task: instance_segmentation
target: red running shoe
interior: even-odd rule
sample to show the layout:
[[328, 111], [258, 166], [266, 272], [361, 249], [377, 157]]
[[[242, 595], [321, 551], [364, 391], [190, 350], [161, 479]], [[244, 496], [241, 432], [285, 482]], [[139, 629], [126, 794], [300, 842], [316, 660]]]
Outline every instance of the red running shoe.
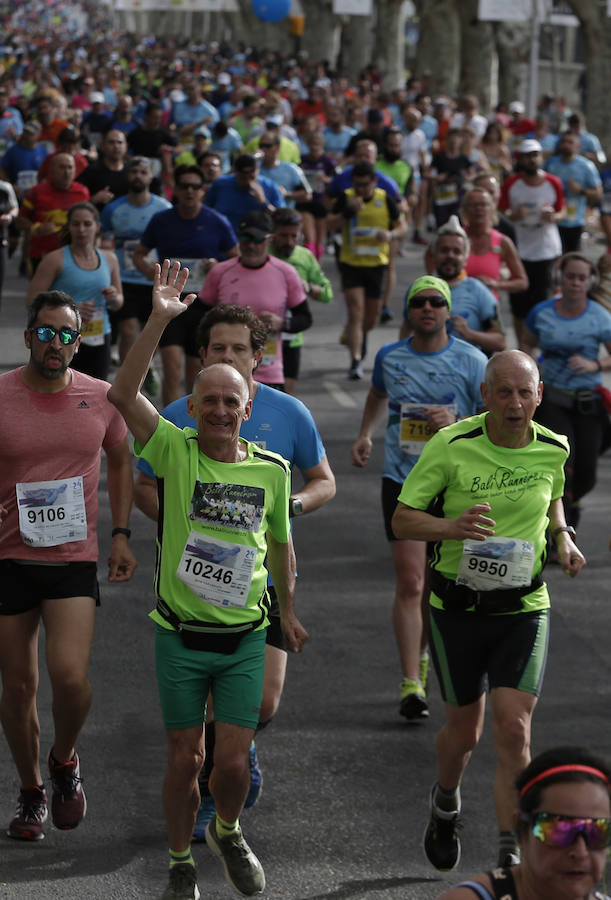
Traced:
[[82, 780], [80, 776], [80, 767], [78, 755], [75, 751], [73, 759], [63, 764], [58, 764], [50, 752], [49, 757], [49, 770], [53, 788], [51, 809], [53, 823], [57, 829], [68, 830], [76, 828], [85, 815], [87, 806], [85, 794], [82, 787]]
[[19, 840], [36, 841], [44, 839], [43, 826], [48, 817], [47, 796], [44, 788], [34, 787], [35, 788], [20, 791], [15, 817], [10, 822], [7, 832], [8, 836]]

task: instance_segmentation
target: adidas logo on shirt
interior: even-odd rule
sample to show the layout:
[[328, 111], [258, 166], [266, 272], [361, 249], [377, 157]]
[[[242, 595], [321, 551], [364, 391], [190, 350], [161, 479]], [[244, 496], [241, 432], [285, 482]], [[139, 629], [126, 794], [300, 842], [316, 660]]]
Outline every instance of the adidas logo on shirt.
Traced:
[[90, 408], [88, 404], [85, 400], [82, 400], [78, 405], [77, 409], [78, 408]]

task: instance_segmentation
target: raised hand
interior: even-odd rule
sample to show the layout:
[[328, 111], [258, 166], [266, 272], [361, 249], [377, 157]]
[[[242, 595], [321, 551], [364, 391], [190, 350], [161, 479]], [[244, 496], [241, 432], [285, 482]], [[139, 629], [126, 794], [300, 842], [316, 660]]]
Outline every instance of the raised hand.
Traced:
[[181, 300], [181, 295], [184, 291], [189, 274], [189, 269], [183, 266], [177, 261], [171, 264], [166, 258], [161, 266], [157, 263], [154, 267], [152, 302], [154, 312], [168, 319], [173, 319], [186, 310], [196, 299], [196, 294], [191, 293]]

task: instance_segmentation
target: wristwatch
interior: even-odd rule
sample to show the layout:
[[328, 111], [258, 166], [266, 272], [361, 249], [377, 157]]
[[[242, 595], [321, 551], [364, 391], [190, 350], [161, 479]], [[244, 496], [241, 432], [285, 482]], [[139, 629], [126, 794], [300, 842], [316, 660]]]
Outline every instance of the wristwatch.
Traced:
[[299, 516], [303, 514], [303, 503], [300, 497], [291, 497], [289, 501], [289, 514], [290, 518]]
[[555, 539], [559, 533], [564, 532], [568, 533], [572, 540], [575, 540], [576, 536], [576, 530], [571, 526], [564, 525], [566, 526], [561, 526], [553, 530], [551, 533], [552, 538]]

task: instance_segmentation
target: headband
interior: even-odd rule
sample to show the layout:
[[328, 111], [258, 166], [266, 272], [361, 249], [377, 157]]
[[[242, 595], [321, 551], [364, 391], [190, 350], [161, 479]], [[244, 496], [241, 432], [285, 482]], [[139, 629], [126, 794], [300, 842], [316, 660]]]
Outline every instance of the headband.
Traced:
[[537, 783], [554, 775], [566, 772], [579, 772], [593, 775], [608, 785], [609, 781], [606, 775], [600, 770], [586, 765], [574, 764], [558, 766], [543, 771], [528, 782], [520, 791], [521, 798]]
[[409, 289], [406, 302], [408, 307], [412, 298], [419, 293], [425, 290], [436, 290], [446, 301], [450, 311], [452, 302], [451, 293], [448, 283], [444, 280], [435, 276], [426, 275], [418, 278], [414, 281]]

